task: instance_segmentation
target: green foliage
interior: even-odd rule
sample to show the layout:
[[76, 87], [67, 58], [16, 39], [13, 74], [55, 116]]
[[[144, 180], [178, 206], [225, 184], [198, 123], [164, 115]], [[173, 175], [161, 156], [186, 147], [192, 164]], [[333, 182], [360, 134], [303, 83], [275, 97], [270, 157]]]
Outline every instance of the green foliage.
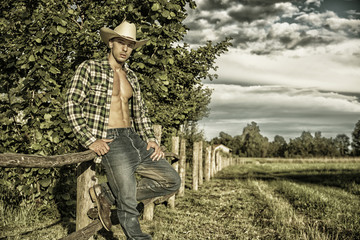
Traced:
[[351, 144], [354, 157], [355, 156], [360, 156], [360, 119], [356, 124], [354, 129], [352, 133], [352, 144]]
[[[143, 94], [149, 108], [150, 116], [155, 124], [161, 124], [166, 131], [162, 135], [166, 137], [186, 121], [197, 121], [208, 113], [207, 106], [210, 100], [211, 90], [203, 86], [201, 80], [205, 78], [212, 79], [217, 76], [209, 73], [210, 69], [217, 70], [214, 65], [216, 57], [225, 52], [230, 44], [229, 39], [214, 44], [210, 42], [196, 49], [191, 49], [188, 45], [180, 43], [188, 29], [182, 22], [186, 17], [186, 4], [195, 9], [195, 0], [151, 0], [147, 1], [135, 0], [80, 1], [74, 0], [57, 1], [53, 0], [10, 0], [1, 2], [0, 35], [0, 114], [0, 152], [13, 152], [30, 154], [55, 155], [78, 151], [78, 143], [68, 124], [62, 108], [67, 87], [77, 66], [86, 59], [107, 57], [107, 47], [99, 38], [99, 29], [104, 26], [115, 28], [124, 18], [137, 24], [138, 30], [137, 35], [140, 39], [145, 38], [149, 39], [148, 43], [139, 50], [135, 50], [129, 63], [132, 69], [137, 73], [142, 86]], [[53, 200], [52, 191], [57, 188], [59, 179], [68, 177], [73, 182], [74, 168], [59, 169], [0, 169], [1, 189], [8, 202], [39, 199], [46, 201]], [[66, 195], [59, 194], [70, 204], [73, 197], [73, 189]], [[16, 200], [15, 196], [21, 196], [20, 200]]]
[[274, 137], [274, 141], [269, 144], [269, 147], [268, 154], [273, 157], [287, 157], [288, 155], [288, 153], [287, 148], [288, 148], [286, 140], [281, 136], [277, 135]]

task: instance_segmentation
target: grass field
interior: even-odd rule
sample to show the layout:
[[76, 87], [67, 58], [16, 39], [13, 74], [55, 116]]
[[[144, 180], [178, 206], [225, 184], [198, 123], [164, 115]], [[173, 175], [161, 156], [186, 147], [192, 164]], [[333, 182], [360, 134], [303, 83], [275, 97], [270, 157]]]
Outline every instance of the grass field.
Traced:
[[[360, 239], [360, 163], [353, 162], [293, 163], [281, 162], [263, 163], [253, 161], [248, 163], [229, 167], [218, 173], [212, 180], [201, 185], [198, 191], [186, 190], [185, 197], [176, 199], [176, 209], [171, 209], [162, 204], [155, 207], [154, 221], [142, 221], [143, 230], [152, 234], [153, 239], [188, 239], [192, 240], [203, 239], [332, 239]], [[0, 218], [6, 220], [1, 222], [0, 229], [0, 239], [58, 239], [66, 234], [71, 222], [59, 222], [55, 214], [49, 214], [47, 209], [37, 214], [35, 208], [25, 208], [20, 211], [10, 211], [0, 206]], [[125, 239], [118, 225], [112, 227], [113, 233], [102, 231], [94, 239]]]

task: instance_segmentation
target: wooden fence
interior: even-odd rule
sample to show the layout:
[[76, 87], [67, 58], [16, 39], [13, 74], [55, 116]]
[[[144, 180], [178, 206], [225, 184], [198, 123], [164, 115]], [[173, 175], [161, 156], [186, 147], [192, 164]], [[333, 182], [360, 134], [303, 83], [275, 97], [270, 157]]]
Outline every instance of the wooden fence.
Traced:
[[[76, 219], [76, 231], [65, 237], [61, 240], [84, 239], [88, 239], [101, 229], [102, 225], [99, 219], [91, 220], [87, 215], [88, 210], [93, 207], [88, 191], [90, 187], [96, 184], [95, 167], [93, 160], [96, 156], [95, 152], [89, 150], [83, 152], [52, 156], [45, 156], [8, 153], [0, 154], [0, 167], [36, 167], [47, 168], [60, 167], [73, 164], [78, 164], [77, 171], [77, 196]], [[192, 171], [192, 190], [197, 191], [199, 187], [204, 181], [208, 181], [219, 171], [223, 168], [236, 163], [238, 161], [230, 156], [232, 154], [224, 154], [223, 148], [216, 146], [208, 146], [204, 149], [204, 142], [200, 141], [193, 144]], [[186, 158], [186, 139], [178, 136], [173, 136], [172, 141], [171, 152], [165, 151], [165, 156], [172, 164], [172, 165], [179, 174], [181, 178], [181, 185], [178, 193], [169, 199], [168, 203], [171, 208], [175, 208], [175, 200], [176, 196], [184, 196], [185, 192], [185, 182], [187, 165]], [[154, 204], [150, 204], [145, 207], [143, 217], [145, 220], [153, 220]], [[155, 134], [158, 141], [161, 142], [161, 125], [154, 125]]]

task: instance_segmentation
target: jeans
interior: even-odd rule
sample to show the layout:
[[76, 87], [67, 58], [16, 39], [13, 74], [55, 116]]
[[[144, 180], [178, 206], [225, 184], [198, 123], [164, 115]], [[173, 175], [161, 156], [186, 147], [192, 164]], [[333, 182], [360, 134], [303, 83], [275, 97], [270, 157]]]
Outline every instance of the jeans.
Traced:
[[[127, 225], [126, 221], [136, 221], [139, 214], [137, 208], [137, 201], [167, 195], [175, 192], [179, 189], [181, 181], [179, 175], [165, 158], [158, 161], [153, 161], [150, 157], [155, 149], [146, 150], [147, 145], [132, 128], [107, 129], [107, 139], [115, 139], [108, 144], [110, 148], [109, 152], [102, 157], [102, 163], [106, 172], [108, 183], [102, 185], [106, 197], [109, 201], [117, 206], [117, 213], [121, 225]], [[135, 172], [141, 176], [141, 180], [136, 181]]]

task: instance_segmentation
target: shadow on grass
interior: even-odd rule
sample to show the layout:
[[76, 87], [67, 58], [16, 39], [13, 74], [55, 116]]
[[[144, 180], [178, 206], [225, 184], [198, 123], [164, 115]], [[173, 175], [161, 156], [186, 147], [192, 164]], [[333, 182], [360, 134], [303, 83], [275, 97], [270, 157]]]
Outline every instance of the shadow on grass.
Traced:
[[[282, 180], [284, 179], [299, 182], [341, 188], [345, 190], [349, 190], [348, 187], [354, 184], [360, 184], [360, 171], [356, 169], [328, 169], [324, 170], [314, 169], [307, 170], [296, 170], [276, 172], [258, 171], [251, 171], [244, 173], [238, 173], [238, 174], [231, 172], [220, 172], [215, 178], [222, 179], [257, 179], [267, 181], [278, 180]], [[353, 194], [360, 195], [360, 191], [352, 192]]]
[[57, 225], [61, 223], [61, 220], [58, 221], [46, 226], [34, 229], [30, 231], [28, 231], [14, 235], [11, 236], [11, 235], [4, 237], [0, 237], [0, 240], [6, 240], [10, 238], [19, 236], [26, 237], [31, 234], [41, 230], [47, 229]]

